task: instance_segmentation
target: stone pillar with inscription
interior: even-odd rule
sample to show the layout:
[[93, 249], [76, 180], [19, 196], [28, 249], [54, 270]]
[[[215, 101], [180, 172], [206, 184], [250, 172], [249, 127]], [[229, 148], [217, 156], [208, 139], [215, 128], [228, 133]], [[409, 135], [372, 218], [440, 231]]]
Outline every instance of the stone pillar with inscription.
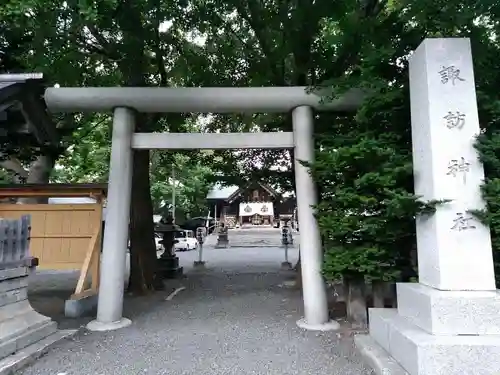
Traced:
[[500, 374], [500, 296], [495, 287], [491, 239], [489, 228], [477, 220], [471, 212], [485, 208], [480, 189], [485, 174], [474, 147], [475, 139], [480, 130], [478, 116], [470, 41], [466, 39], [450, 38], [446, 39], [426, 39], [415, 52], [410, 61], [410, 82], [413, 158], [415, 181], [415, 193], [425, 200], [449, 200], [439, 206], [433, 215], [417, 217], [417, 236], [419, 283], [401, 283], [397, 285], [398, 309], [370, 309], [370, 336], [357, 336], [356, 344], [378, 373], [421, 375], [496, 375]]

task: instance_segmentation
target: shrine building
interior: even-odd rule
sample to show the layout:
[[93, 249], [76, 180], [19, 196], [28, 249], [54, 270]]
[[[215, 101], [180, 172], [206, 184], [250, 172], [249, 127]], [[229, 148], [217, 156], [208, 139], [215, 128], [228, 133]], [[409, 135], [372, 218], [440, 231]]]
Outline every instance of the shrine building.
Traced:
[[286, 198], [280, 193], [267, 184], [260, 182], [254, 182], [242, 187], [234, 186], [228, 186], [224, 187], [217, 184], [207, 195], [208, 204], [211, 210], [211, 213], [218, 221], [223, 222], [230, 228], [234, 227], [238, 224], [241, 226], [246, 225], [271, 226], [276, 225], [278, 221], [289, 220], [293, 217], [296, 205], [296, 198]]

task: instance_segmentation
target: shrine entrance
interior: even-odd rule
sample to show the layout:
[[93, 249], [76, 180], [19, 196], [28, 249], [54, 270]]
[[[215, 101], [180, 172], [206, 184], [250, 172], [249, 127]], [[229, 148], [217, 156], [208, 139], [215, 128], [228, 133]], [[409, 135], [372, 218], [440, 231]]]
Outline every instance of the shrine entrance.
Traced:
[[251, 223], [254, 225], [262, 225], [264, 223], [263, 220], [263, 218], [258, 214], [256, 214], [252, 216]]
[[274, 211], [272, 202], [253, 202], [249, 203], [240, 203], [239, 218], [240, 225], [272, 225], [274, 217]]
[[[359, 90], [354, 90], [333, 101], [323, 101], [322, 96], [308, 91], [306, 87], [200, 88], [170, 88], [114, 87], [110, 88], [48, 88], [45, 93], [45, 100], [50, 112], [114, 112], [108, 191], [107, 215], [103, 246], [101, 279], [98, 302], [97, 318], [86, 326], [89, 330], [104, 331], [118, 329], [130, 325], [132, 321], [122, 316], [123, 308], [126, 250], [127, 246], [132, 177], [132, 150], [149, 149], [180, 150], [193, 149], [294, 149], [294, 159], [297, 204], [301, 229], [300, 244], [304, 315], [297, 323], [302, 328], [314, 330], [329, 330], [339, 328], [338, 323], [329, 319], [325, 284], [321, 273], [323, 258], [320, 234], [312, 207], [317, 203], [316, 188], [307, 168], [301, 161], [312, 162], [314, 155], [314, 110], [347, 112], [356, 110], [364, 97]], [[242, 113], [286, 113], [292, 111], [293, 130], [289, 132], [221, 133], [135, 133], [135, 113]], [[258, 217], [254, 215], [252, 222], [262, 222], [262, 216], [260, 212]]]

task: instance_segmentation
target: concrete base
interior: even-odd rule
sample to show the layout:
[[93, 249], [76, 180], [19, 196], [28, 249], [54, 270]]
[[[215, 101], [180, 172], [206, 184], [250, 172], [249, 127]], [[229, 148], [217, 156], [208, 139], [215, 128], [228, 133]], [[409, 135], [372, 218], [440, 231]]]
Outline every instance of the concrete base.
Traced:
[[193, 265], [194, 268], [203, 269], [205, 268], [205, 263], [207, 262], [201, 261], [195, 261], [194, 260]]
[[281, 269], [284, 270], [291, 270], [293, 269], [293, 265], [289, 262], [282, 262], [281, 265]]
[[397, 283], [397, 290], [398, 312], [400, 316], [407, 318], [409, 322], [434, 335], [500, 335], [500, 294], [496, 291], [442, 291], [417, 283]]
[[86, 327], [88, 330], [93, 331], [99, 332], [116, 330], [130, 326], [132, 323], [131, 319], [123, 318], [118, 321], [113, 322], [109, 323], [101, 322], [94, 320], [88, 323]]
[[176, 256], [163, 256], [158, 259], [158, 266], [160, 274], [162, 275], [163, 279], [174, 279], [182, 277], [183, 273], [183, 267], [179, 267], [179, 258]]
[[409, 375], [380, 345], [378, 345], [374, 339], [368, 335], [354, 335], [354, 341], [355, 345], [362, 356], [366, 364], [373, 370], [376, 375]]
[[298, 282], [295, 280], [287, 280], [282, 283], [278, 285], [279, 287], [288, 288], [298, 288], [300, 286]]
[[296, 322], [296, 323], [298, 327], [306, 330], [317, 331], [332, 331], [337, 330], [340, 328], [340, 324], [338, 322], [331, 320], [325, 323], [319, 324], [308, 324], [304, 317], [301, 319]]
[[388, 353], [411, 375], [496, 375], [500, 374], [500, 335], [432, 335], [412, 324], [405, 318], [399, 315], [396, 309], [370, 309], [370, 336]]
[[20, 351], [25, 348], [38, 342], [57, 332], [57, 324], [48, 317], [36, 312], [31, 306], [27, 298], [28, 275], [31, 271], [26, 267], [17, 267], [19, 268], [0, 270], [0, 359], [4, 359]]
[[14, 354], [0, 360], [0, 375], [10, 375], [18, 373], [22, 368], [31, 364], [42, 356], [56, 344], [62, 340], [73, 336], [78, 330], [61, 330], [63, 331], [58, 331], [43, 339], [18, 351]]
[[65, 305], [64, 312], [66, 317], [72, 318], [76, 318], [88, 315], [96, 311], [98, 299], [97, 293], [92, 295], [86, 296], [80, 298], [74, 299], [70, 299], [65, 301]]

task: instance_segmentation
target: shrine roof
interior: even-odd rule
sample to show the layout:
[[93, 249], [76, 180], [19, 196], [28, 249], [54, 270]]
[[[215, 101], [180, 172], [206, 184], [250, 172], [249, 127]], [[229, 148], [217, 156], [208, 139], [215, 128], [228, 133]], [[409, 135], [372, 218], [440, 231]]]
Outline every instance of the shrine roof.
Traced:
[[57, 145], [59, 142], [59, 137], [56, 130], [56, 126], [47, 110], [43, 97], [45, 86], [42, 74], [30, 73], [26, 74], [0, 74], [0, 125], [7, 138], [10, 134], [23, 132], [28, 128], [28, 133], [34, 135], [40, 145]]
[[107, 192], [107, 184], [90, 183], [92, 184], [4, 184], [0, 185], [0, 198], [13, 197], [37, 197], [60, 198], [65, 198], [69, 197], [73, 198], [80, 197], [89, 197], [106, 196]]
[[254, 184], [258, 185], [265, 190], [267, 190], [271, 195], [276, 196], [280, 195], [279, 193], [267, 184], [259, 182], [252, 182], [243, 186], [237, 186], [233, 185], [229, 186], [223, 186], [217, 183], [207, 195], [206, 199], [213, 200], [225, 200], [230, 203], [247, 189]]
[[209, 192], [206, 198], [208, 199], [221, 200], [229, 199], [228, 198], [240, 189], [238, 186], [230, 185], [232, 186], [223, 186], [219, 184], [216, 184]]

